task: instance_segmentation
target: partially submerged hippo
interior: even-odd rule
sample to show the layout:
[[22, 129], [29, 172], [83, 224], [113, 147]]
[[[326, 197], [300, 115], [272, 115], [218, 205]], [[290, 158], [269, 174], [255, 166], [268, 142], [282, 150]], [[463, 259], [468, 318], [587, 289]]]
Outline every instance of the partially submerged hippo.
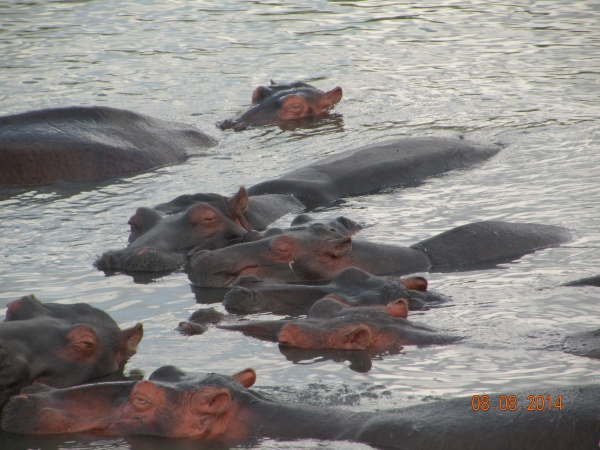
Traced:
[[568, 282], [562, 284], [562, 286], [569, 286], [573, 287], [584, 286], [591, 286], [600, 287], [600, 275], [596, 275], [594, 276], [588, 277]]
[[[177, 438], [194, 438], [200, 441], [236, 445], [258, 438], [332, 440], [362, 442], [373, 446], [409, 450], [481, 450], [521, 449], [534, 450], [567, 450], [596, 448], [600, 437], [597, 402], [600, 392], [600, 385], [558, 387], [506, 393], [506, 397], [515, 395], [521, 408], [509, 411], [491, 407], [501, 405], [498, 394], [489, 394], [489, 408], [473, 410], [473, 397], [461, 397], [449, 400], [442, 400], [390, 411], [356, 412], [279, 402], [248, 389], [256, 382], [256, 373], [250, 368], [231, 376], [214, 374], [202, 375], [188, 374], [171, 366], [165, 366], [155, 371], [148, 381], [107, 383], [64, 389], [37, 387], [25, 389], [22, 395], [13, 397], [2, 413], [2, 430], [25, 434], [47, 434], [84, 432], [108, 436], [131, 435], [150, 435]], [[539, 395], [548, 400], [542, 410], [528, 410], [528, 396]], [[560, 396], [560, 409], [555, 405]]]
[[[190, 250], [216, 249], [239, 243], [258, 240], [263, 237], [256, 229], [260, 229], [264, 223], [257, 216], [262, 205], [273, 200], [268, 195], [249, 198], [243, 186], [235, 195], [229, 198], [215, 194], [194, 194], [195, 202], [186, 197], [179, 197], [173, 201], [153, 208], [138, 208], [135, 214], [128, 221], [131, 228], [128, 247], [120, 250], [111, 250], [102, 254], [93, 264], [100, 270], [122, 270], [128, 272], [160, 272], [176, 270], [182, 267], [187, 260], [186, 255]], [[359, 224], [341, 216], [327, 222], [326, 226], [348, 235], [355, 233], [362, 228]], [[291, 231], [305, 226], [305, 221], [312, 221], [311, 216], [302, 215], [293, 220]], [[163, 217], [158, 211], [177, 212], [178, 208], [189, 202], [191, 206], [182, 213]], [[271, 229], [267, 233], [277, 234], [285, 232], [280, 229]], [[281, 207], [295, 206], [291, 202]], [[198, 202], [201, 198], [206, 201]]]
[[44, 304], [31, 295], [8, 303], [5, 321], [0, 324], [0, 408], [10, 396], [18, 393], [22, 387], [35, 383], [42, 383], [59, 388], [73, 386], [101, 376], [107, 375], [122, 369], [128, 358], [135, 354], [137, 346], [142, 337], [143, 329], [141, 323], [122, 331], [110, 316], [102, 311], [84, 303], [66, 305], [51, 303]]
[[462, 338], [447, 334], [426, 326], [416, 324], [407, 320], [408, 312], [408, 303], [402, 299], [396, 300], [385, 306], [377, 306], [355, 307], [346, 305], [333, 295], [317, 301], [310, 309], [305, 319], [286, 319], [275, 321], [252, 321], [218, 325], [219, 328], [237, 331], [261, 338], [275, 341], [285, 346], [319, 350], [367, 350], [371, 352], [380, 352], [392, 349], [398, 349], [408, 345], [441, 345], [455, 342]]
[[263, 182], [248, 188], [249, 195], [280, 194], [289, 194], [294, 196], [310, 209], [318, 206], [330, 204], [343, 197], [370, 194], [387, 187], [407, 186], [423, 179], [457, 169], [464, 169], [485, 161], [499, 152], [502, 147], [478, 145], [464, 141], [436, 138], [407, 138], [372, 144], [337, 154], [286, 174], [277, 179]]
[[354, 266], [376, 275], [411, 273], [430, 270], [436, 267], [463, 265], [487, 261], [514, 259], [534, 250], [563, 243], [571, 239], [571, 235], [567, 229], [557, 226], [496, 221], [483, 221], [457, 227], [408, 247], [401, 247], [353, 240], [318, 224], [296, 234], [283, 233], [269, 238], [213, 251], [202, 251], [191, 256], [189, 278], [193, 284], [203, 287], [229, 287], [240, 277], [252, 275], [262, 278], [275, 278], [288, 282], [330, 280], [345, 268]]
[[562, 350], [568, 353], [600, 360], [600, 329], [577, 333], [566, 337], [562, 344]]
[[163, 166], [180, 163], [200, 150], [217, 145], [216, 140], [189, 125], [173, 123], [124, 110], [102, 106], [82, 107], [47, 109], [0, 117], [0, 186], [15, 185], [42, 185], [60, 181], [97, 181], [109, 178], [137, 173]]
[[427, 282], [423, 277], [402, 278], [387, 276], [375, 276], [355, 267], [349, 267], [334, 276], [331, 282], [325, 285], [314, 285], [288, 284], [283, 281], [271, 279], [265, 280], [253, 276], [243, 277], [236, 281], [223, 300], [224, 306], [231, 312], [247, 314], [262, 311], [280, 312], [285, 311], [306, 311], [318, 300], [328, 295], [335, 295], [346, 304], [357, 306], [385, 305], [397, 299], [403, 298], [408, 301], [409, 309], [414, 310], [420, 309], [429, 304], [440, 304], [448, 299], [437, 292], [427, 290]]
[[252, 105], [246, 112], [236, 119], [226, 120], [219, 125], [222, 130], [231, 129], [238, 131], [244, 130], [249, 126], [274, 125], [282, 125], [286, 123], [307, 117], [315, 117], [323, 115], [342, 99], [342, 88], [337, 87], [328, 92], [324, 92], [306, 83], [298, 82], [283, 84], [277, 84], [271, 79], [271, 86], [260, 86], [255, 89], [252, 95]]
[[[250, 188], [251, 196], [243, 188], [230, 198], [215, 194], [203, 194], [183, 195], [153, 208], [139, 208], [129, 221], [131, 226], [130, 243], [137, 242], [126, 249], [106, 252], [94, 264], [101, 270], [147, 271], [158, 272], [173, 270], [182, 266], [185, 252], [196, 245], [201, 249], [213, 249], [232, 244], [256, 239], [256, 235], [247, 235], [253, 230], [264, 230], [266, 226], [285, 214], [330, 203], [345, 196], [370, 193], [386, 187], [409, 184], [426, 177], [469, 166], [487, 159], [499, 151], [498, 147], [487, 148], [444, 139], [406, 139], [344, 152], [288, 174], [277, 180], [261, 183]], [[164, 218], [161, 213], [182, 215]]]

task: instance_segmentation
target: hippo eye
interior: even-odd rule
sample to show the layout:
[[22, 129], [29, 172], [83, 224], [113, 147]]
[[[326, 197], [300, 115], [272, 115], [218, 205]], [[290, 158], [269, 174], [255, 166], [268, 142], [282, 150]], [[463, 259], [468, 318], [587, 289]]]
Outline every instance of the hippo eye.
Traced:
[[84, 337], [74, 344], [79, 350], [87, 352], [92, 351], [95, 347], [96, 346], [96, 342], [92, 336], [88, 336], [90, 337]]
[[131, 402], [134, 408], [139, 411], [145, 411], [151, 408], [153, 403], [149, 402], [147, 398], [139, 395], [132, 397]]

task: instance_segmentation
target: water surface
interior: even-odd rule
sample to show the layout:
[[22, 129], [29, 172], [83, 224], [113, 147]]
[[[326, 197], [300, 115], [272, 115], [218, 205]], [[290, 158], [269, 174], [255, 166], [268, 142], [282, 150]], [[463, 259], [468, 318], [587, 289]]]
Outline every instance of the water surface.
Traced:
[[[31, 292], [46, 302], [88, 302], [110, 313], [124, 327], [143, 321], [146, 335], [126, 369], [149, 373], [167, 363], [192, 371], [231, 374], [250, 366], [258, 372], [257, 388], [281, 399], [362, 410], [402, 407], [441, 397], [530, 390], [536, 396], [547, 387], [598, 382], [600, 362], [562, 353], [558, 344], [566, 334], [600, 328], [599, 287], [559, 287], [562, 282], [600, 273], [600, 175], [600, 97], [600, 9], [594, 1], [428, 1], [422, 2], [344, 1], [163, 1], [123, 2], [107, 1], [12, 2], [0, 5], [0, 113], [8, 114], [43, 108], [78, 105], [106, 105], [193, 125], [219, 139], [221, 145], [185, 163], [98, 185], [60, 185], [31, 189], [4, 190], [0, 194], [0, 306]], [[475, 221], [493, 219], [561, 225], [570, 228], [575, 239], [566, 245], [536, 252], [511, 263], [475, 271], [426, 274], [432, 287], [454, 298], [448, 306], [413, 315], [413, 320], [466, 335], [466, 341], [447, 347], [405, 348], [400, 354], [379, 356], [366, 374], [349, 369], [350, 362], [316, 358], [298, 363], [289, 362], [276, 345], [214, 328], [202, 336], [184, 338], [172, 329], [208, 299], [203, 292], [194, 295], [183, 271], [156, 279], [135, 279], [123, 274], [107, 276], [91, 267], [97, 254], [126, 245], [129, 218], [138, 206], [153, 206], [183, 193], [212, 192], [227, 194], [346, 149], [403, 136], [463, 137], [484, 144], [500, 142], [508, 146], [496, 157], [473, 170], [453, 172], [407, 189], [391, 189], [379, 195], [351, 198], [337, 208], [322, 209], [313, 214], [322, 219], [342, 214], [368, 225], [358, 238], [406, 246], [453, 227]], [[270, 81], [304, 80], [326, 91], [341, 85], [345, 94], [332, 119], [309, 129], [258, 128], [238, 133], [216, 129], [216, 123], [247, 108], [253, 88]], [[98, 449], [149, 448], [146, 441], [76, 437], [16, 441], [15, 447]], [[308, 442], [286, 444], [269, 440], [253, 444], [251, 448], [349, 448], [348, 444]], [[155, 448], [175, 448], [172, 441], [152, 441]]]

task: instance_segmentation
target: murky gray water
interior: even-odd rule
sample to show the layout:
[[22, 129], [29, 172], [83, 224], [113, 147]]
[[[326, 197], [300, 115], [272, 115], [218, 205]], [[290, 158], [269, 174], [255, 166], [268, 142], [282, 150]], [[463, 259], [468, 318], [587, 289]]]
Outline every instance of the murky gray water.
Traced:
[[[600, 273], [600, 97], [600, 6], [594, 1], [403, 2], [365, 1], [148, 1], [129, 3], [110, 0], [82, 2], [13, 2], [0, 4], [0, 113], [5, 114], [69, 105], [106, 105], [191, 124], [220, 139], [220, 146], [186, 163], [98, 186], [59, 186], [3, 192], [0, 204], [0, 306], [30, 292], [47, 302], [88, 302], [110, 313], [123, 327], [142, 320], [146, 337], [127, 368], [149, 372], [167, 363], [192, 371], [213, 371], [230, 374], [250, 366], [258, 371], [258, 387], [281, 398], [358, 409], [381, 409], [419, 403], [430, 398], [525, 390], [538, 395], [546, 386], [599, 382], [600, 362], [559, 352], [557, 344], [566, 333], [600, 328], [599, 288], [557, 286], [562, 282]], [[408, 245], [455, 226], [484, 219], [536, 222], [570, 227], [576, 239], [564, 246], [540, 251], [499, 267], [477, 271], [427, 274], [431, 287], [454, 297], [450, 306], [413, 315], [413, 320], [468, 335], [467, 341], [448, 347], [407, 348], [400, 354], [376, 358], [368, 374], [349, 370], [349, 363], [316, 358], [295, 365], [280, 353], [278, 346], [217, 329], [186, 339], [171, 330], [199, 306], [183, 272], [140, 283], [126, 275], [106, 276], [92, 268], [93, 259], [106, 249], [124, 247], [128, 233], [127, 219], [138, 206], [159, 204], [182, 193], [211, 192], [226, 194], [345, 149], [400, 136], [459, 136], [478, 142], [509, 144], [497, 157], [474, 170], [454, 172], [416, 187], [347, 200], [339, 209], [318, 211], [317, 217], [344, 215], [371, 225], [359, 235], [361, 239]], [[245, 109], [256, 86], [274, 81], [305, 80], [324, 90], [342, 85], [345, 97], [336, 108], [336, 119], [321, 127], [295, 131], [261, 128], [238, 133], [219, 131], [214, 124]], [[128, 439], [60, 438], [14, 444], [38, 448], [151, 448]], [[351, 448], [345, 444], [263, 442], [255, 448]], [[172, 442], [154, 442], [155, 448], [174, 448]]]

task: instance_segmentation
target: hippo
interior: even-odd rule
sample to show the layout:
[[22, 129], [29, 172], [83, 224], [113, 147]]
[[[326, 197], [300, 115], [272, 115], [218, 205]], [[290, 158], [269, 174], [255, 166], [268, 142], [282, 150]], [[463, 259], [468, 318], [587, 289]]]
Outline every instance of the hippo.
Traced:
[[218, 325], [219, 328], [236, 331], [274, 341], [285, 346], [317, 350], [365, 350], [377, 353], [410, 345], [443, 345], [458, 341], [461, 337], [453, 336], [423, 325], [419, 325], [407, 320], [408, 312], [408, 303], [403, 299], [398, 299], [384, 306], [353, 307], [344, 304], [335, 296], [328, 296], [316, 302], [309, 310], [305, 319], [286, 319], [275, 321], [252, 321]]
[[0, 323], [0, 407], [13, 395], [18, 393], [22, 387], [35, 383], [42, 383], [59, 388], [72, 386], [122, 370], [126, 361], [134, 354], [143, 334], [142, 323], [121, 331], [109, 314], [84, 303], [68, 304], [43, 303], [30, 294], [8, 304], [4, 322]]
[[109, 178], [133, 174], [168, 165], [184, 162], [190, 155], [197, 154], [199, 150], [218, 145], [216, 140], [191, 126], [169, 122], [125, 110], [101, 106], [81, 106], [39, 110], [0, 117], [0, 186], [19, 185], [29, 186], [50, 184], [58, 181], [95, 182]]
[[330, 280], [345, 268], [354, 266], [376, 275], [412, 273], [450, 266], [464, 266], [481, 262], [514, 259], [537, 249], [558, 245], [571, 240], [571, 233], [566, 229], [558, 226], [524, 223], [512, 223], [500, 221], [483, 221], [457, 227], [408, 247], [401, 247], [354, 240], [349, 236], [345, 236], [319, 224], [314, 225], [301, 232], [280, 234], [254, 242], [242, 244], [213, 251], [200, 251], [191, 256], [189, 264], [189, 279], [195, 285], [202, 287], [229, 287], [240, 277], [252, 275], [262, 278], [276, 278], [286, 282]]
[[[166, 272], [181, 268], [187, 261], [186, 254], [191, 250], [216, 249], [238, 243], [256, 241], [264, 236], [253, 228], [260, 224], [260, 220], [254, 220], [254, 216], [246, 213], [249, 209], [249, 198], [242, 186], [237, 194], [229, 198], [214, 194], [204, 194], [205, 202], [194, 203], [182, 213], [163, 216], [158, 211], [176, 211], [176, 203], [159, 205], [155, 208], [138, 208], [135, 214], [128, 221], [131, 228], [128, 247], [120, 250], [111, 250], [102, 254], [93, 264], [101, 271], [120, 270], [128, 272]], [[347, 218], [341, 216], [326, 222], [325, 226], [347, 235], [351, 235], [362, 229], [361, 225]], [[291, 232], [314, 222], [310, 216], [302, 215], [292, 221]], [[267, 231], [264, 235], [283, 234], [284, 230], [278, 228]], [[263, 199], [269, 195], [252, 198], [259, 199], [258, 208], [252, 208], [252, 212], [256, 213]], [[198, 199], [200, 194], [196, 194], [194, 198]]]
[[283, 125], [303, 118], [323, 116], [336, 104], [341, 100], [343, 92], [341, 87], [336, 87], [330, 91], [324, 92], [306, 83], [300, 82], [277, 84], [271, 79], [271, 86], [260, 86], [255, 89], [252, 95], [252, 103], [249, 109], [238, 118], [222, 121], [219, 126], [222, 130], [231, 129], [235, 131], [241, 131], [251, 126], [276, 125]]
[[[247, 233], [261, 230], [285, 214], [327, 205], [345, 196], [372, 193], [389, 186], [407, 185], [426, 177], [473, 165], [495, 155], [500, 147], [484, 147], [443, 139], [407, 139], [345, 152], [295, 171], [272, 182], [263, 182], [246, 190], [242, 187], [233, 197], [202, 193], [183, 195], [153, 208], [139, 208], [129, 221], [131, 227], [130, 244], [148, 232], [146, 238], [127, 249], [105, 252], [94, 264], [99, 270], [112, 270], [166, 272], [181, 267], [185, 259], [183, 253], [194, 246], [207, 250], [256, 239], [257, 235]], [[206, 215], [211, 216], [212, 226], [207, 229]], [[162, 214], [182, 216], [175, 218], [164, 218]]]
[[244, 314], [267, 311], [274, 312], [305, 312], [318, 300], [328, 295], [335, 295], [346, 304], [357, 306], [385, 305], [394, 300], [402, 298], [408, 301], [410, 310], [417, 310], [445, 302], [449, 299], [434, 291], [427, 291], [427, 280], [422, 277], [401, 278], [372, 275], [356, 267], [349, 267], [336, 274], [328, 285], [315, 285], [288, 284], [280, 280], [270, 279], [266, 280], [251, 276], [239, 278], [224, 296], [223, 304], [230, 313]]
[[596, 275], [594, 276], [588, 277], [564, 283], [561, 285], [564, 286], [576, 287], [583, 286], [589, 286], [600, 287], [600, 275]]
[[502, 146], [483, 146], [459, 140], [436, 138], [407, 138], [372, 144], [337, 154], [286, 174], [277, 179], [265, 181], [248, 188], [249, 195], [280, 194], [293, 195], [309, 209], [331, 204], [340, 198], [375, 193], [384, 188], [414, 185], [415, 182], [453, 170], [469, 168], [490, 158], [501, 150]]
[[[103, 383], [64, 389], [36, 386], [24, 389], [22, 394], [12, 398], [2, 412], [1, 425], [3, 430], [15, 433], [44, 435], [83, 432], [106, 436], [145, 435], [195, 439], [199, 442], [230, 445], [238, 445], [262, 438], [286, 440], [309, 439], [361, 442], [372, 446], [408, 450], [502, 450], [506, 449], [553, 450], [591, 449], [597, 447], [600, 436], [597, 401], [600, 391], [600, 385], [562, 386], [545, 389], [537, 387], [524, 392], [511, 392], [504, 395], [488, 394], [486, 399], [478, 395], [431, 402], [393, 410], [359, 412], [282, 402], [265, 396], [249, 389], [256, 381], [256, 373], [250, 368], [230, 376], [211, 373], [206, 375], [187, 373], [172, 366], [164, 366], [153, 372], [148, 381]], [[544, 399], [541, 410], [528, 397]]]

